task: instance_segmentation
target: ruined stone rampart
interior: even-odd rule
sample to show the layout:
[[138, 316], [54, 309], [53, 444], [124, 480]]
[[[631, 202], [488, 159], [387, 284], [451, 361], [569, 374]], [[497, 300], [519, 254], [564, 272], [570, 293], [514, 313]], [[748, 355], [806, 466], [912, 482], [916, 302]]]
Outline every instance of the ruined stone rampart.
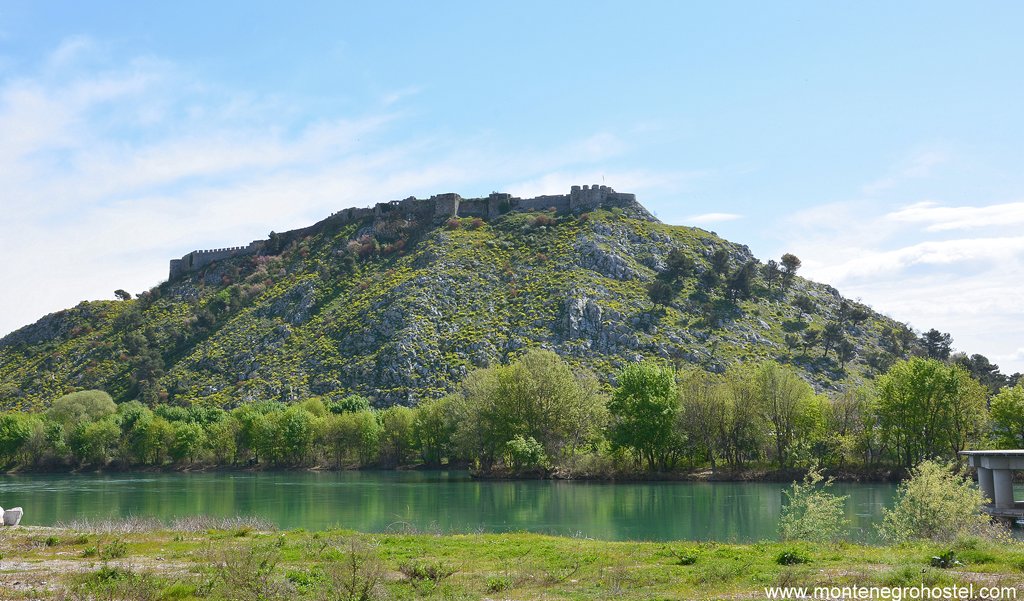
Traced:
[[[493, 220], [508, 212], [554, 210], [559, 213], [582, 212], [604, 207], [639, 208], [646, 216], [646, 212], [636, 203], [635, 194], [615, 192], [612, 188], [602, 185], [585, 186], [572, 186], [570, 193], [565, 195], [547, 195], [524, 199], [505, 193], [495, 192], [484, 198], [464, 198], [454, 193], [437, 194], [427, 199], [408, 198], [376, 204], [373, 208], [348, 208], [334, 213], [312, 226], [279, 234], [285, 241], [316, 233], [328, 226], [335, 227], [371, 219], [375, 222], [400, 216], [438, 224], [455, 217], [477, 217], [487, 220]], [[256, 240], [246, 246], [192, 251], [181, 258], [171, 260], [169, 278], [174, 279], [184, 274], [198, 270], [218, 260], [240, 256], [257, 254], [267, 248], [267, 240]], [[267, 249], [272, 253], [281, 249]]]

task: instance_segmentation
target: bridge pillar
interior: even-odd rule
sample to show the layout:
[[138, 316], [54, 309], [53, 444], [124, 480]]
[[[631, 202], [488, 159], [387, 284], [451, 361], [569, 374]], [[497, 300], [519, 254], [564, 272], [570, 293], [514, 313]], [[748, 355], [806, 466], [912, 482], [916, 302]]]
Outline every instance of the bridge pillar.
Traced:
[[991, 503], [995, 500], [995, 495], [993, 477], [993, 470], [985, 467], [977, 467], [977, 472], [979, 487], [986, 499], [986, 503]]
[[1013, 484], [1013, 470], [1007, 469], [991, 469], [992, 475], [994, 494], [994, 507], [1000, 509], [1011, 509], [1015, 507], [1014, 501]]

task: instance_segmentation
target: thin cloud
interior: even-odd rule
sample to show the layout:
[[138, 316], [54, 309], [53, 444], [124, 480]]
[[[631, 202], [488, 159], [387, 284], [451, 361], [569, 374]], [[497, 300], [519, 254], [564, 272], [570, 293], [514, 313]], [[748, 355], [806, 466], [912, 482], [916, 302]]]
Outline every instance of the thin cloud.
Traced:
[[[287, 98], [255, 98], [244, 90], [226, 90], [198, 79], [172, 63], [151, 58], [96, 65], [75, 57], [91, 51], [90, 40], [70, 39], [41, 64], [36, 74], [0, 80], [0, 185], [7, 236], [0, 237], [4, 280], [17, 284], [0, 289], [0, 335], [85, 299], [110, 298], [115, 288], [143, 291], [166, 277], [167, 261], [197, 248], [243, 244], [276, 231], [304, 226], [346, 207], [444, 191], [485, 194], [504, 181], [534, 182], [515, 186], [532, 196], [538, 188], [564, 194], [571, 184], [600, 182], [604, 174], [625, 192], [666, 186], [680, 175], [645, 171], [607, 172], [600, 163], [627, 152], [629, 145], [613, 132], [595, 132], [552, 148], [510, 148], [506, 142], [483, 135], [464, 137], [401, 136], [402, 115], [375, 103], [364, 114], [340, 115], [313, 122]], [[409, 99], [417, 90], [412, 86], [396, 94]], [[52, 68], [55, 55], [62, 68]]]
[[839, 284], [856, 278], [870, 278], [888, 274], [896, 274], [916, 266], [945, 266], [983, 261], [996, 262], [1019, 255], [1024, 256], [1024, 235], [1019, 237], [977, 238], [922, 242], [890, 250], [880, 250], [860, 247], [843, 249], [851, 258], [814, 270], [819, 275]]
[[928, 149], [916, 153], [897, 167], [891, 174], [869, 183], [863, 186], [862, 190], [865, 195], [872, 196], [893, 189], [910, 180], [920, 179], [929, 177], [937, 166], [947, 163], [950, 159], [949, 153], [941, 149]]
[[1024, 224], [1024, 202], [1003, 203], [984, 206], [942, 206], [935, 202], [926, 201], [910, 205], [902, 209], [888, 214], [885, 218], [893, 221], [914, 224], [926, 224], [926, 231], [933, 232], [991, 227], [1018, 226]]
[[82, 56], [96, 49], [96, 45], [95, 40], [88, 36], [82, 35], [65, 38], [52, 53], [48, 56], [48, 64], [52, 67], [63, 67], [69, 65]]
[[386, 107], [390, 106], [403, 100], [417, 95], [422, 92], [422, 88], [419, 86], [410, 86], [399, 90], [395, 90], [385, 94], [382, 96], [381, 101], [382, 105]]
[[[802, 275], [836, 286], [845, 296], [867, 298], [874, 308], [923, 330], [934, 328], [952, 333], [957, 349], [987, 355], [1009, 372], [1024, 369], [1024, 355], [1020, 351], [1020, 340], [1024, 338], [1024, 307], [1018, 301], [1024, 294], [1024, 235], [1016, 235], [1024, 219], [1024, 202], [965, 205], [944, 204], [933, 201], [910, 202], [895, 210], [883, 200], [859, 199], [855, 201], [831, 203], [803, 210], [782, 220], [779, 234], [788, 248], [803, 259]], [[899, 177], [925, 177], [942, 157], [930, 157], [907, 168]], [[962, 234], [950, 239], [950, 233]]]

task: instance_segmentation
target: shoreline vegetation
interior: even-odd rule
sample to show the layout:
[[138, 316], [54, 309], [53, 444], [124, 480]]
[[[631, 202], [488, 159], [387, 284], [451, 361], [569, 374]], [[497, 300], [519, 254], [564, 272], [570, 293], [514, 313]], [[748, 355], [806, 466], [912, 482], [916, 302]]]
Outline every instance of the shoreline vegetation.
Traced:
[[56, 528], [18, 527], [0, 532], [3, 569], [0, 573], [0, 596], [5, 599], [213, 600], [354, 599], [574, 599], [619, 599], [764, 598], [766, 587], [828, 586], [946, 587], [950, 586], [1003, 587], [1024, 593], [1024, 547], [1020, 543], [967, 537], [947, 542], [917, 542], [883, 546], [844, 543], [774, 542], [735, 544], [712, 542], [612, 542], [524, 533], [444, 535], [410, 532], [364, 534], [347, 531], [277, 531], [259, 522], [199, 519], [170, 525], [144, 521], [78, 523]]
[[790, 368], [771, 361], [738, 365], [722, 375], [651, 360], [627, 365], [615, 378], [615, 387], [601, 385], [592, 373], [577, 371], [552, 351], [529, 350], [508, 364], [470, 371], [457, 393], [408, 407], [373, 408], [371, 400], [357, 395], [312, 398], [292, 403], [254, 401], [232, 407], [115, 402], [105, 391], [80, 391], [55, 399], [44, 413], [0, 412], [0, 468], [10, 473], [32, 472], [391, 469], [466, 469], [479, 478], [544, 478], [602, 480], [797, 480], [815, 465], [833, 479], [852, 481], [895, 481], [924, 459], [958, 461], [961, 449], [1024, 447], [1024, 382], [992, 392], [957, 364], [919, 357], [898, 362], [876, 380], [833, 394], [818, 393]]

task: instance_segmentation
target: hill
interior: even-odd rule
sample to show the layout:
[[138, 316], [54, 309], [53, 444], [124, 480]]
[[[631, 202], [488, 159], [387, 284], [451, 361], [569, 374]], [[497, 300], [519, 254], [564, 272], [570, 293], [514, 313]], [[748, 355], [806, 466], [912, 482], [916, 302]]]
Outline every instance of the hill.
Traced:
[[841, 296], [836, 290], [757, 260], [747, 248], [699, 228], [661, 224], [630, 195], [598, 186], [574, 188], [570, 194], [521, 199], [498, 193], [482, 199], [463, 199], [453, 194], [385, 203], [366, 209], [345, 209], [308, 228], [277, 234], [243, 247], [193, 252], [171, 262], [170, 280], [129, 300], [88, 302], [45, 317], [0, 339], [0, 401], [7, 407], [38, 408], [70, 390], [101, 388], [119, 399], [232, 405], [262, 399], [286, 401], [319, 395], [365, 394], [379, 405], [408, 404], [451, 391], [470, 370], [503, 361], [527, 348], [542, 346], [607, 381], [627, 362], [650, 356], [720, 372], [735, 362], [767, 358], [794, 365], [818, 390], [844, 387], [882, 370], [918, 343], [909, 328]]

